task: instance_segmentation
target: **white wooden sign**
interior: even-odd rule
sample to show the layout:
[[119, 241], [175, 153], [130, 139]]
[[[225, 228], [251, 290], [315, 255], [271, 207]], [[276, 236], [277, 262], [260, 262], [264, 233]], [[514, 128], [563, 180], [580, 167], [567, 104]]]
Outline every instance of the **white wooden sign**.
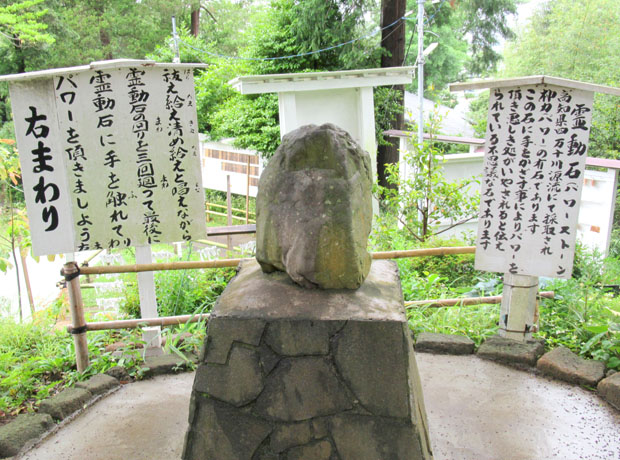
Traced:
[[206, 237], [193, 78], [191, 68], [168, 65], [130, 65], [67, 69], [63, 73], [12, 82], [10, 89], [34, 254], [39, 255], [105, 248], [109, 249], [202, 238]]
[[475, 269], [523, 275], [570, 278], [572, 271], [580, 197], [583, 180], [590, 128], [593, 92], [578, 89], [545, 84], [492, 88], [490, 97], [476, 256]]

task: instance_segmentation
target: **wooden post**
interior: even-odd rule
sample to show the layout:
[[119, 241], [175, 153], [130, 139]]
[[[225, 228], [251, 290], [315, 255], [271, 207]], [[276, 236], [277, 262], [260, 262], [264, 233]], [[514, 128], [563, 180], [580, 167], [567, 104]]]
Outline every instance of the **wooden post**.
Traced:
[[79, 271], [76, 262], [68, 262], [64, 264], [62, 272], [65, 278], [69, 295], [71, 317], [72, 321], [72, 334], [74, 339], [74, 343], [76, 358], [76, 363], [78, 372], [82, 373], [89, 365], [88, 349], [86, 333], [87, 329], [83, 307], [83, 303], [79, 281]]
[[249, 204], [250, 182], [250, 168], [251, 170], [250, 156], [248, 156], [247, 163], [247, 173], [246, 194], [246, 205], [245, 203], [246, 211], [246, 224], [249, 224]]
[[500, 311], [499, 332], [500, 336], [517, 340], [524, 341], [532, 338], [532, 333], [536, 328], [535, 320], [537, 304], [538, 280], [537, 276], [515, 275], [505, 272], [504, 279], [504, 286]]
[[[232, 208], [231, 187], [231, 182], [230, 175], [227, 175], [227, 225], [232, 227]], [[232, 236], [227, 234], [227, 245], [228, 251], [227, 256], [230, 257], [232, 249]]]
[[[150, 272], [143, 272], [137, 274], [140, 302], [140, 310], [142, 318], [154, 318], [158, 316], [156, 295], [154, 278], [154, 274], [151, 270]], [[142, 337], [145, 343], [146, 355], [149, 356], [161, 354], [161, 327], [154, 326], [144, 328]], [[136, 246], [135, 251], [137, 264], [152, 264], [152, 255], [150, 246]]]
[[[20, 254], [22, 265], [22, 269], [23, 273], [29, 302], [31, 312], [31, 316], [34, 320], [35, 308], [32, 291], [28, 272], [26, 256], [25, 256], [20, 249]], [[20, 301], [21, 303], [21, 298]]]
[[206, 222], [209, 223], [210, 221], [210, 203], [207, 202], [206, 205]]

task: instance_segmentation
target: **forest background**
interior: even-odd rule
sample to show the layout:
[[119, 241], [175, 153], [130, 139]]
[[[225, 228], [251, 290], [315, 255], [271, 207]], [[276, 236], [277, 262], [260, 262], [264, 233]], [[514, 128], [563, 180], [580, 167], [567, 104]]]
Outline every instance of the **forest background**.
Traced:
[[[280, 142], [277, 95], [242, 96], [226, 83], [241, 75], [376, 68], [391, 54], [386, 38], [401, 33], [402, 65], [415, 65], [417, 55], [416, 0], [36, 0], [0, 1], [0, 75], [85, 64], [104, 59], [133, 58], [172, 62], [175, 52], [171, 31], [172, 15], [177, 18], [181, 62], [207, 63], [207, 68], [194, 71], [200, 131], [213, 139], [234, 138], [237, 146], [254, 149], [269, 158]], [[425, 63], [425, 96], [450, 107], [457, 102], [447, 89], [448, 83], [482, 77], [506, 77], [543, 74], [620, 87], [620, 3], [616, 0], [541, 0], [534, 14], [516, 30], [509, 29], [520, 0], [440, 0], [426, 3], [424, 44], [440, 43]], [[541, 329], [538, 336], [546, 339], [548, 346], [565, 345], [582, 356], [604, 361], [609, 369], [620, 369], [620, 299], [602, 287], [620, 278], [620, 239], [616, 222], [608, 258], [579, 249], [572, 281], [542, 280], [543, 287], [556, 290], [556, 299], [541, 304]], [[0, 319], [0, 352], [0, 423], [4, 411], [14, 413], [36, 406], [37, 401], [66, 384], [119, 363], [104, 349], [107, 342], [120, 339], [114, 334], [89, 335], [92, 367], [86, 375], [77, 375], [69, 337], [50, 335], [48, 326], [18, 325]], [[476, 273], [470, 256], [446, 257], [399, 261], [405, 300], [483, 295], [502, 292], [498, 275]], [[27, 245], [27, 229], [7, 84], [1, 84], [0, 95], [0, 271], [6, 268], [14, 244]], [[157, 280], [160, 314], [195, 313], [211, 306], [233, 273], [199, 275], [164, 274]], [[410, 326], [416, 331], [463, 333], [478, 343], [497, 331], [497, 306], [410, 310]], [[589, 155], [620, 159], [620, 100], [596, 94]], [[410, 249], [420, 242], [400, 230], [390, 220], [378, 221], [371, 242], [375, 250]], [[398, 93], [391, 88], [375, 89], [376, 124], [379, 144], [386, 142], [381, 133], [401, 110]], [[471, 95], [471, 120], [480, 138], [485, 135], [488, 94]], [[124, 312], [138, 313], [136, 280], [129, 280]], [[415, 13], [387, 22], [387, 7], [405, 2], [403, 10]], [[431, 156], [442, 153], [435, 145], [420, 153]], [[418, 88], [416, 78], [407, 90]], [[447, 242], [425, 241], [428, 246]], [[452, 201], [459, 207], [458, 195]]]

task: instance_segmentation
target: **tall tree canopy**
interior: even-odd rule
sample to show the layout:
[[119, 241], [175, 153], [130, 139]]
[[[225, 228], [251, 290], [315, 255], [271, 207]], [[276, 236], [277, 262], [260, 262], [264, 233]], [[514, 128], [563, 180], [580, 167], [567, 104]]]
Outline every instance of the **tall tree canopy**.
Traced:
[[[613, 86], [620, 86], [620, 11], [620, 3], [616, 0], [549, 0], [532, 16], [528, 24], [519, 32], [518, 37], [506, 50], [504, 77], [542, 74]], [[620, 157], [620, 98], [606, 95], [596, 95], [594, 107], [590, 149], [589, 154], [612, 157]]]

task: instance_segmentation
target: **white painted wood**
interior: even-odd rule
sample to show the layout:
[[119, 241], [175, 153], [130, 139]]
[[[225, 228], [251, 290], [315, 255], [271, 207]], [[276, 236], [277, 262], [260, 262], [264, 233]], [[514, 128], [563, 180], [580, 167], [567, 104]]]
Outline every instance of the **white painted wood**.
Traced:
[[101, 61], [95, 61], [88, 65], [52, 69], [0, 76], [0, 81], [21, 81], [51, 77], [69, 74], [76, 74], [95, 69], [122, 68], [138, 66], [143, 67], [168, 67], [172, 66], [179, 69], [190, 68], [205, 68], [209, 65], [202, 63], [160, 63], [150, 60], [120, 59], [115, 60]]
[[[141, 318], [154, 318], [158, 317], [157, 306], [157, 302], [154, 277], [154, 272], [141, 272], [137, 274], [139, 293]], [[147, 348], [161, 348], [161, 327], [150, 327], [143, 330], [143, 339], [147, 345]], [[150, 246], [137, 246], [135, 250], [136, 264], [148, 264], [152, 263], [152, 254]]]
[[479, 270], [526, 275], [570, 278], [572, 272], [579, 207], [588, 145], [593, 93], [580, 90], [549, 85], [497, 88], [491, 91], [485, 150], [484, 174], [482, 183], [475, 267]]
[[515, 78], [488, 80], [475, 82], [455, 83], [448, 86], [451, 92], [459, 91], [492, 88], [499, 88], [520, 86], [546, 84], [561, 86], [569, 88], [620, 96], [620, 88], [612, 87], [573, 80], [556, 77], [540, 75], [542, 76], [531, 76]]
[[59, 127], [52, 79], [31, 82], [17, 82], [10, 85], [10, 92], [25, 198], [28, 214], [33, 254], [37, 256], [60, 253], [74, 252], [75, 232], [66, 161], [64, 153], [61, 149], [61, 133]]
[[[194, 89], [191, 69], [176, 69], [174, 65], [120, 67], [118, 62], [93, 63], [97, 70], [79, 68], [80, 72], [18, 81], [11, 84], [12, 101], [22, 165], [25, 174], [28, 215], [34, 225], [33, 251], [37, 255], [105, 248], [112, 249], [159, 242], [172, 242], [206, 237]], [[58, 218], [58, 227], [50, 230], [50, 205]], [[40, 180], [45, 181], [45, 193], [32, 194]], [[32, 110], [45, 117], [32, 124]], [[43, 154], [34, 154], [40, 141], [46, 150]], [[37, 137], [44, 125], [46, 136]], [[123, 61], [124, 66], [137, 61]]]
[[532, 338], [532, 333], [535, 329], [538, 285], [538, 277], [521, 275], [513, 275], [507, 272], [504, 276], [504, 283], [500, 313], [499, 329], [498, 333], [500, 336], [522, 341]]
[[367, 69], [327, 72], [261, 75], [237, 77], [228, 83], [243, 94], [254, 94], [274, 92], [295, 92], [364, 87], [405, 84], [411, 83], [414, 67], [396, 67], [392, 68]]
[[293, 92], [282, 92], [278, 93], [279, 105], [279, 119], [281, 138], [287, 133], [292, 131], [302, 126], [298, 123], [297, 116], [297, 107], [296, 94]]

